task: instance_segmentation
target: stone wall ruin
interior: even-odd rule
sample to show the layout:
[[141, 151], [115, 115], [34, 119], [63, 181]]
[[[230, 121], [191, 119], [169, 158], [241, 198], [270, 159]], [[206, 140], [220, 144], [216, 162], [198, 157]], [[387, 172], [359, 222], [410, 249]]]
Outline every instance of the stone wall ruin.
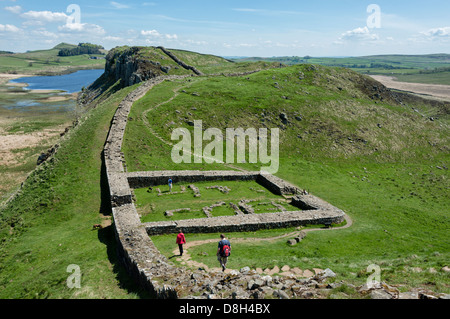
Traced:
[[[302, 195], [298, 188], [275, 176], [253, 172], [229, 171], [172, 171], [124, 172], [124, 158], [121, 148], [129, 113], [133, 103], [145, 95], [151, 88], [167, 79], [183, 78], [178, 76], [168, 76], [151, 79], [143, 83], [120, 103], [114, 116], [103, 152], [109, 188], [115, 235], [117, 242], [119, 259], [133, 278], [156, 298], [168, 299], [192, 296], [198, 284], [194, 278], [203, 276], [193, 271], [174, 266], [157, 250], [149, 235], [175, 233], [181, 230], [186, 233], [205, 233], [251, 231], [272, 228], [283, 228], [308, 224], [317, 224], [340, 223], [344, 221], [345, 213], [337, 208], [312, 195]], [[175, 182], [186, 182], [236, 180], [254, 180], [274, 193], [281, 195], [294, 195], [292, 203], [302, 210], [297, 211], [260, 214], [240, 214], [235, 216], [215, 217], [201, 219], [150, 223], [141, 223], [133, 201], [132, 189], [166, 184], [169, 177]]]

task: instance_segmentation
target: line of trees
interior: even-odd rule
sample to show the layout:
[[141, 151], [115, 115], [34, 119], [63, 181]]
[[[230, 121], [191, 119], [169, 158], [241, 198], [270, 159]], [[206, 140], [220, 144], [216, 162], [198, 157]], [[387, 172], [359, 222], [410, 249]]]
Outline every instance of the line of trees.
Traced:
[[73, 56], [85, 54], [103, 54], [100, 50], [104, 49], [102, 46], [89, 43], [79, 43], [77, 47], [73, 48], [64, 48], [59, 51], [58, 55], [61, 56]]

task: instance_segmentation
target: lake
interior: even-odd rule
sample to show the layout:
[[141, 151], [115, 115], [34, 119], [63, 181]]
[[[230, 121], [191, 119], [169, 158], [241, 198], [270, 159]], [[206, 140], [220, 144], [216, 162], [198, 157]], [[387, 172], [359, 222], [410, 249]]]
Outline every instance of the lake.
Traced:
[[51, 76], [41, 76], [25, 77], [14, 79], [9, 82], [16, 83], [26, 83], [28, 86], [24, 89], [31, 90], [58, 90], [63, 91], [67, 93], [73, 93], [80, 92], [83, 87], [87, 87], [103, 74], [104, 70], [102, 69], [95, 69], [91, 70], [81, 70], [73, 73], [61, 75]]

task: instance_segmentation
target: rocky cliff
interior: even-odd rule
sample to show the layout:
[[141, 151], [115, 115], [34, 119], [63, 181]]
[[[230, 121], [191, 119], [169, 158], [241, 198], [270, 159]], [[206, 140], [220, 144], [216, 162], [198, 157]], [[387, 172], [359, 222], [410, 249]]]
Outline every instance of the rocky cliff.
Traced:
[[189, 65], [180, 59], [172, 52], [162, 47], [117, 47], [110, 50], [106, 57], [105, 68], [104, 74], [81, 94], [79, 99], [79, 103], [87, 105], [107, 90], [114, 86], [114, 91], [122, 88], [153, 79], [162, 75], [200, 75], [204, 74], [194, 66]]
[[132, 47], [125, 50], [115, 49], [111, 50], [106, 57], [105, 72], [105, 76], [109, 78], [113, 78], [115, 81], [122, 80], [123, 86], [128, 86], [145, 81], [151, 78], [154, 78], [167, 72], [168, 68], [157, 61], [153, 61], [143, 57], [139, 54], [140, 48], [138, 47]]

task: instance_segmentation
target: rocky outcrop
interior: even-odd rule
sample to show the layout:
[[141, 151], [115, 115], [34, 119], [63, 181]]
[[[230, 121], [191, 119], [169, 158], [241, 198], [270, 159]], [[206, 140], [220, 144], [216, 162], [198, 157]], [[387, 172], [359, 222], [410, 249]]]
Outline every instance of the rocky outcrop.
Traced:
[[[164, 65], [159, 61], [154, 61], [141, 54], [140, 55], [141, 47], [132, 47], [124, 49], [119, 47], [111, 50], [106, 57], [105, 70], [105, 77], [123, 81], [123, 86], [129, 86], [149, 80], [156, 77], [168, 74], [172, 68], [171, 65]], [[157, 47], [162, 51], [161, 55], [167, 55], [172, 60], [185, 69], [191, 71], [196, 75], [203, 75], [200, 71], [193, 66], [187, 64], [175, 56], [174, 54], [163, 47]]]
[[123, 51], [116, 49], [111, 50], [106, 57], [105, 70], [105, 77], [112, 77], [116, 81], [120, 79], [122, 80], [124, 86], [130, 86], [164, 74], [166, 69], [160, 64], [141, 57], [137, 54], [141, 48], [138, 47], [132, 47]]

